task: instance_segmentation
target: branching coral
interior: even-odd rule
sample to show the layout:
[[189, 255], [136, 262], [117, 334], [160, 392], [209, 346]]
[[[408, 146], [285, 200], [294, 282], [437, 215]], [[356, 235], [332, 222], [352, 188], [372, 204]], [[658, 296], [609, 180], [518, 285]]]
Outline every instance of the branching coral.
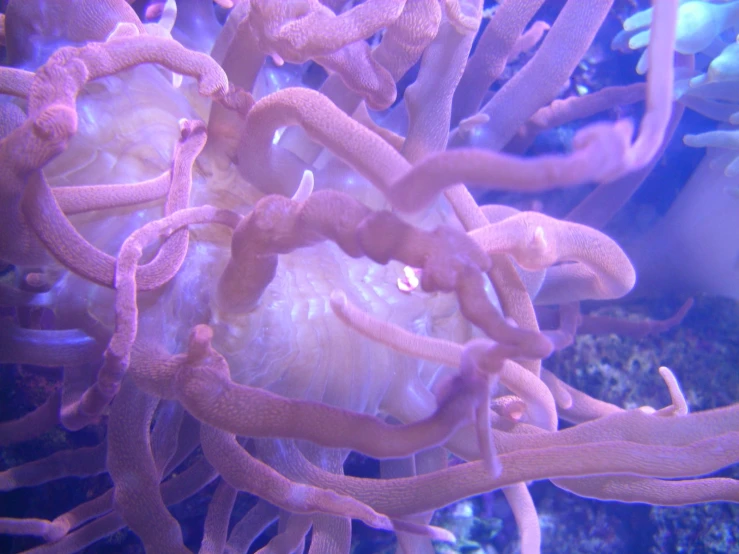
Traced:
[[[109, 476], [113, 486], [52, 519], [0, 515], [0, 534], [43, 538], [31, 552], [75, 552], [128, 526], [148, 552], [187, 552], [190, 544], [169, 508], [219, 480], [204, 520], [201, 552], [244, 552], [277, 517], [280, 529], [261, 552], [301, 552], [312, 528], [309, 553], [349, 552], [352, 518], [397, 534], [402, 552], [429, 552], [432, 540], [454, 541], [451, 532], [428, 524], [434, 510], [476, 494], [502, 488], [520, 526], [522, 552], [539, 552], [542, 537], [527, 482], [544, 478], [579, 496], [670, 505], [739, 500], [737, 480], [704, 476], [739, 460], [738, 405], [692, 414], [672, 372], [660, 369], [673, 402], [667, 408], [625, 410], [577, 391], [540, 365], [552, 352], [568, 347], [579, 330], [642, 335], [678, 324], [691, 304], [666, 321], [633, 323], [580, 315], [579, 301], [621, 298], [639, 277], [619, 244], [598, 230], [639, 184], [612, 191], [648, 171], [681, 114], [672, 107], [674, 43], [685, 40], [684, 12], [693, 3], [662, 2], [634, 28], [651, 24], [647, 83], [604, 89], [583, 98], [557, 99], [561, 83], [573, 73], [611, 7], [611, 1], [569, 0], [554, 23], [531, 22], [543, 2], [504, 2], [470, 54], [484, 12], [481, 0], [428, 0], [345, 2], [250, 0], [214, 3], [204, 0], [148, 3], [64, 1], [49, 15], [42, 2], [10, 0], [3, 21], [9, 66], [0, 67], [0, 215], [0, 260], [8, 266], [0, 290], [0, 363], [63, 368], [59, 386], [38, 409], [0, 425], [0, 446], [30, 440], [60, 426], [71, 431], [104, 424], [106, 436], [95, 445], [62, 451], [0, 471], [0, 491], [11, 491], [69, 477]], [[600, 185], [566, 220], [500, 205], [479, 206], [464, 184], [530, 193], [592, 184]], [[636, 133], [630, 120], [591, 122], [577, 130], [568, 153], [519, 156], [541, 130], [644, 98], [647, 106]], [[344, 476], [343, 466], [350, 451], [382, 460], [386, 468], [400, 457], [412, 462], [388, 478]], [[483, 105], [488, 90], [509, 62], [534, 45], [547, 33], [525, 66]], [[713, 87], [733, 50], [727, 47], [704, 77], [690, 76], [689, 88]], [[238, 491], [260, 499], [228, 533]], [[328, 72], [318, 90], [306, 86], [317, 66]], [[558, 322], [542, 328], [548, 308], [559, 313]], [[398, 100], [399, 85], [415, 67], [417, 72]], [[711, 37], [735, 24], [728, 14]], [[400, 115], [408, 120], [404, 130], [390, 122]], [[635, 35], [633, 47], [646, 46], [646, 35]], [[560, 418], [575, 425], [559, 431]], [[713, 144], [713, 134], [693, 142]]]

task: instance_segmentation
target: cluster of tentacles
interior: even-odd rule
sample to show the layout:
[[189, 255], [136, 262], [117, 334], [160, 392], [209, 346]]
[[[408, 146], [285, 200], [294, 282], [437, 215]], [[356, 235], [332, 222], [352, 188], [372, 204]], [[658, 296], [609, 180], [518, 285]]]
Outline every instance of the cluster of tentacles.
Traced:
[[[617, 243], [592, 226], [501, 206], [479, 206], [462, 182], [500, 190], [541, 191], [596, 182], [607, 188], [651, 164], [669, 127], [676, 2], [662, 2], [654, 16], [647, 86], [551, 106], [545, 89], [516, 99], [504, 88], [478, 113], [486, 89], [514, 54], [534, 47], [544, 27], [523, 31], [542, 2], [504, 2], [469, 59], [483, 13], [481, 1], [370, 0], [340, 12], [339, 2], [256, 0], [232, 4], [222, 31], [209, 2], [154, 2], [146, 13], [160, 22], [143, 24], [125, 1], [66, 1], [57, 21], [70, 45], [58, 48], [34, 70], [0, 67], [0, 92], [17, 100], [2, 103], [0, 154], [0, 259], [8, 266], [0, 288], [0, 363], [63, 368], [61, 386], [40, 407], [17, 420], [0, 423], [0, 446], [30, 440], [60, 425], [70, 431], [107, 421], [105, 438], [98, 446], [62, 451], [0, 472], [0, 491], [31, 487], [64, 477], [109, 474], [113, 487], [53, 519], [0, 517], [0, 533], [44, 538], [31, 552], [75, 552], [128, 526], [153, 553], [187, 552], [179, 523], [167, 509], [219, 480], [205, 519], [201, 552], [243, 552], [278, 517], [281, 525], [263, 552], [300, 552], [311, 529], [309, 553], [349, 552], [352, 518], [395, 533], [404, 552], [432, 552], [431, 540], [454, 541], [452, 533], [428, 524], [433, 510], [485, 491], [503, 489], [520, 526], [523, 553], [540, 551], [540, 529], [526, 482], [545, 478], [580, 496], [668, 505], [739, 500], [736, 480], [701, 477], [739, 460], [739, 405], [692, 414], [671, 371], [661, 368], [673, 405], [660, 409], [624, 410], [575, 390], [541, 367], [541, 360], [570, 344], [576, 332], [618, 328], [631, 334], [660, 331], [683, 318], [632, 325], [579, 315], [580, 300], [621, 298], [635, 285], [635, 270]], [[147, 78], [172, 97], [185, 98], [209, 121], [170, 118], [164, 136], [169, 168], [133, 182], [75, 183], [99, 158], [84, 160], [83, 150], [110, 149], [80, 106], [97, 93], [114, 96], [119, 77], [133, 96]], [[629, 94], [647, 99], [647, 110], [634, 141], [630, 122], [598, 122], [579, 129], [571, 153], [530, 158], [497, 151], [515, 138], [621, 101]], [[570, 0], [529, 64], [548, 64], [552, 88], [557, 89], [588, 46], [611, 2]], [[320, 91], [291, 86], [263, 96], [256, 90], [266, 55], [280, 65], [314, 62], [330, 73]], [[8, 56], [23, 61], [25, 38], [43, 3], [10, 1], [3, 23]], [[409, 124], [403, 136], [377, 124], [366, 109], [384, 110], [396, 102], [396, 82], [420, 61], [419, 75], [403, 96]], [[342, 475], [349, 451], [383, 460], [414, 459], [393, 478], [361, 478]], [[210, 55], [176, 41], [176, 23], [206, 22], [219, 30]], [[238, 492], [260, 498], [242, 520], [228, 528]], [[534, 306], [559, 308], [559, 323], [542, 331]], [[448, 142], [458, 145], [484, 137], [486, 147], [446, 148]], [[499, 102], [509, 103], [506, 122], [495, 116]], [[113, 243], [95, 242], [113, 226]], [[559, 37], [576, 32], [567, 50]], [[375, 47], [365, 40], [385, 29]], [[450, 467], [449, 452], [465, 461]], [[576, 424], [558, 431], [559, 418]], [[485, 76], [470, 76], [482, 63]]]

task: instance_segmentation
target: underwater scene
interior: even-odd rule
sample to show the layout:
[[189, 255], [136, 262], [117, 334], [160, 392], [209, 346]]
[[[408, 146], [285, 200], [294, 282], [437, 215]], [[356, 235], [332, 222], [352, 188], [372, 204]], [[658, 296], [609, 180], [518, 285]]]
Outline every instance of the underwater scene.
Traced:
[[0, 553], [217, 554], [604, 554], [739, 553], [739, 0], [0, 0]]

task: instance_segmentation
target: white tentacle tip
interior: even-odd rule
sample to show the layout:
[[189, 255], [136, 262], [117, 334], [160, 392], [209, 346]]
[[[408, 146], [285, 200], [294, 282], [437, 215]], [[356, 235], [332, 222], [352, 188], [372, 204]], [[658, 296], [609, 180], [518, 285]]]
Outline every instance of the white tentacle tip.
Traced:
[[298, 202], [303, 202], [307, 200], [312, 193], [314, 188], [314, 173], [310, 170], [305, 170], [297, 189], [292, 198], [293, 201]]
[[348, 299], [344, 291], [338, 289], [331, 292], [330, 297], [330, 306], [334, 312], [341, 311], [348, 305]]

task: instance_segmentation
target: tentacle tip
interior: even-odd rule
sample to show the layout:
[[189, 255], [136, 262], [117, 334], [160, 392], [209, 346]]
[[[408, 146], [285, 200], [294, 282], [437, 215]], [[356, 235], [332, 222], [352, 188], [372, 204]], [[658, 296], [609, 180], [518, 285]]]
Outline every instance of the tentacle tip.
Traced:
[[458, 127], [459, 131], [465, 134], [473, 132], [478, 126], [487, 124], [491, 118], [487, 114], [481, 113], [477, 113], [467, 118], [463, 119], [459, 122]]
[[211, 350], [211, 344], [213, 336], [213, 331], [211, 327], [205, 324], [199, 324], [192, 328], [190, 335], [188, 347], [188, 354], [189, 358], [197, 360], [206, 357]]
[[573, 400], [570, 394], [565, 397], [560, 397], [556, 398], [558, 407], [564, 410], [568, 410], [572, 408], [573, 404]]
[[44, 534], [43, 537], [47, 542], [55, 542], [59, 540], [65, 536], [68, 532], [70, 528], [69, 523], [65, 522], [57, 521], [53, 521], [49, 527]]
[[456, 544], [456, 536], [450, 531], [439, 527], [433, 526], [429, 526], [433, 534], [432, 539], [439, 541], [448, 543], [452, 544]]
[[106, 42], [112, 40], [130, 37], [134, 37], [139, 35], [139, 31], [135, 24], [131, 22], [119, 22], [111, 32], [106, 39]]
[[314, 175], [312, 171], [308, 169], [306, 169], [303, 174], [296, 191], [292, 197], [292, 200], [296, 202], [303, 202], [307, 200], [313, 192], [315, 180], [314, 179]]
[[178, 121], [180, 130], [180, 139], [184, 141], [185, 140], [197, 133], [203, 133], [207, 131], [207, 126], [203, 121], [195, 119], [191, 120], [184, 118], [182, 118]]
[[702, 85], [707, 83], [711, 80], [708, 74], [702, 73], [690, 79], [689, 84], [689, 88], [696, 88]]
[[285, 64], [285, 60], [276, 52], [272, 52], [274, 53], [269, 54], [269, 56], [272, 60], [275, 66], [280, 67], [281, 67]]
[[33, 129], [37, 136], [43, 139], [55, 142], [64, 142], [77, 132], [78, 120], [75, 110], [61, 104], [53, 104], [41, 112], [33, 123]]
[[683, 142], [686, 146], [693, 147], [701, 147], [702, 145], [700, 144], [699, 135], [690, 134], [686, 134], [683, 138]]
[[213, 335], [213, 331], [211, 327], [206, 324], [197, 324], [193, 329], [191, 333], [191, 341], [204, 342], [208, 342], [212, 339]]
[[341, 290], [337, 289], [332, 291], [330, 295], [330, 306], [334, 312], [342, 311], [348, 304], [348, 299], [345, 292]]

